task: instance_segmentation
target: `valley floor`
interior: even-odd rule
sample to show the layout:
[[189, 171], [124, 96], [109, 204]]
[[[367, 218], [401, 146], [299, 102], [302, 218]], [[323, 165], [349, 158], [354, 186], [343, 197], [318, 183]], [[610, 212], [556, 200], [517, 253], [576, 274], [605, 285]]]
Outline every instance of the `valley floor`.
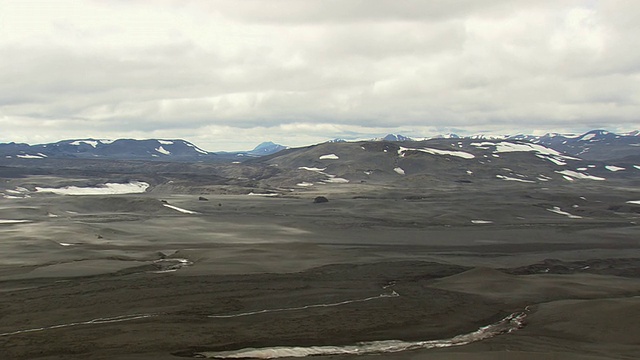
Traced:
[[[0, 233], [0, 348], [6, 359], [171, 359], [210, 356], [220, 351], [281, 346], [343, 346], [365, 341], [392, 340], [417, 341], [446, 339], [473, 332], [512, 313], [524, 312], [526, 316], [521, 329], [464, 345], [384, 354], [387, 359], [630, 359], [640, 358], [640, 228], [637, 211], [615, 212], [605, 210], [638, 194], [624, 189], [597, 194], [580, 188], [560, 196], [543, 189], [522, 191], [518, 186], [501, 191], [418, 193], [344, 185], [328, 192], [302, 191], [279, 197], [208, 194], [205, 202], [196, 196], [153, 192], [125, 195], [70, 196], [35, 193], [21, 199], [2, 199]], [[313, 196], [327, 194], [329, 203], [313, 204]], [[556, 206], [567, 213], [582, 214], [577, 219], [553, 211]], [[317, 358], [347, 359], [355, 355], [325, 355]]]

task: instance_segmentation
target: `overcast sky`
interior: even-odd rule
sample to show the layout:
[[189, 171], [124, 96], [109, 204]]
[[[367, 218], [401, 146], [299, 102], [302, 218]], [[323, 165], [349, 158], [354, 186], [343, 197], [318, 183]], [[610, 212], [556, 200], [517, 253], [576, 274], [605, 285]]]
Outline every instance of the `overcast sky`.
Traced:
[[248, 149], [267, 139], [293, 147], [338, 138], [367, 138], [392, 132], [412, 136], [427, 136], [443, 133], [510, 133], [579, 132], [594, 128], [626, 132], [640, 127], [640, 1], [596, 0], [355, 0], [49, 1], [5, 0], [0, 2], [0, 142], [41, 143], [73, 138], [184, 138], [209, 151]]

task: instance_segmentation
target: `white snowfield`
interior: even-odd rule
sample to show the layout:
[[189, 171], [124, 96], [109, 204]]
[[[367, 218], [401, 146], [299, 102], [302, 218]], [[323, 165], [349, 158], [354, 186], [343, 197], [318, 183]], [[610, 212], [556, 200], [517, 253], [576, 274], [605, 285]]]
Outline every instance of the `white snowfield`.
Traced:
[[[299, 169], [316, 172], [323, 175], [327, 176], [327, 179], [321, 181], [324, 183], [348, 183], [349, 181], [348, 179], [340, 178], [335, 175], [330, 174], [323, 172], [326, 168], [304, 167], [300, 167], [297, 169]], [[314, 184], [310, 183], [300, 183], [303, 184], [311, 184], [309, 185], [302, 185], [298, 184], [298, 186], [310, 186]]]
[[312, 183], [306, 182], [302, 182], [295, 185], [302, 187], [307, 187], [315, 185]]
[[159, 143], [162, 145], [173, 145], [174, 143], [173, 141], [163, 140], [158, 140], [158, 144]]
[[581, 160], [577, 158], [564, 155], [557, 151], [538, 144], [526, 143], [515, 143], [506, 141], [496, 142], [497, 143], [489, 142], [471, 143], [472, 146], [475, 146], [480, 149], [488, 149], [491, 147], [495, 147], [494, 156], [499, 153], [524, 152], [533, 152], [540, 158], [551, 162], [559, 166], [564, 166], [568, 164], [563, 160]]
[[23, 223], [32, 222], [29, 220], [20, 220], [4, 219], [0, 219], [0, 224], [12, 224]]
[[593, 139], [596, 135], [597, 134], [590, 133], [585, 135], [581, 138], [578, 140], [587, 141]]
[[507, 181], [512, 181], [528, 183], [535, 183], [535, 181], [528, 180], [516, 178], [506, 176], [502, 175], [496, 175], [496, 179], [497, 178]]
[[208, 153], [208, 152], [201, 149], [194, 145], [189, 143], [186, 143], [184, 144], [190, 147], [195, 148], [193, 149], [202, 154], [203, 154], [207, 155]]
[[272, 197], [279, 196], [279, 194], [277, 193], [257, 193], [251, 192], [246, 195], [251, 196], [257, 196]]
[[481, 220], [477, 219], [479, 220], [472, 220], [470, 221], [474, 224], [489, 224], [493, 223], [493, 221], [487, 220]]
[[104, 195], [121, 194], [144, 193], [150, 185], [145, 182], [134, 181], [129, 183], [106, 183], [97, 187], [82, 187], [70, 186], [59, 188], [48, 188], [36, 187], [36, 192], [45, 193], [52, 193], [62, 195]]
[[553, 209], [546, 209], [549, 211], [560, 215], [564, 215], [570, 218], [575, 219], [580, 219], [583, 217], [575, 215], [574, 215], [564, 211], [562, 211], [560, 207], [554, 206]]
[[332, 153], [332, 154], [321, 155], [319, 158], [321, 160], [328, 160], [326, 159], [332, 160], [336, 160], [340, 158], [335, 154]]
[[92, 146], [94, 148], [96, 148], [98, 144], [102, 142], [103, 141], [87, 140], [78, 140], [70, 143], [69, 143], [70, 145], [79, 146], [84, 143], [85, 144]]
[[612, 165], [606, 165], [605, 168], [606, 169], [613, 172], [622, 171], [626, 170], [626, 168], [616, 166]]
[[163, 204], [163, 206], [186, 214], [198, 214], [197, 212], [180, 208], [179, 207], [167, 204]]
[[299, 169], [311, 171], [318, 172], [322, 172], [322, 171], [326, 170], [326, 168], [322, 168], [308, 167], [299, 167]]
[[562, 174], [565, 178], [569, 177], [571, 182], [574, 179], [584, 179], [602, 181], [607, 180], [604, 178], [595, 176], [570, 170], [564, 170], [560, 171], [556, 171], [556, 173]]
[[329, 178], [325, 180], [322, 180], [322, 182], [327, 183], [349, 183], [349, 181], [348, 179], [336, 177], [336, 175], [326, 174]]
[[489, 146], [495, 146], [495, 143], [493, 142], [482, 142], [478, 143], [470, 143], [471, 146], [474, 146], [480, 149], [489, 149]]
[[635, 200], [631, 201], [627, 201], [627, 203], [633, 204], [640, 205], [640, 200]]
[[495, 153], [522, 152], [535, 152], [539, 154], [547, 155], [562, 156], [562, 154], [554, 150], [538, 144], [526, 143], [515, 143], [504, 141], [493, 143], [491, 142], [473, 143], [470, 145], [479, 146], [495, 146]]
[[633, 167], [639, 170], [640, 170], [640, 165], [633, 165]]
[[551, 162], [559, 166], [566, 166], [567, 164], [567, 163], [554, 157], [549, 156], [549, 157], [537, 155], [540, 158], [542, 158]]
[[16, 195], [23, 195], [29, 193], [29, 190], [23, 187], [16, 187], [14, 191], [14, 189], [6, 189], [5, 192]]
[[43, 159], [47, 157], [46, 155], [42, 154], [33, 155], [29, 154], [20, 154], [16, 155], [18, 158], [27, 159]]
[[169, 155], [172, 153], [168, 151], [161, 146], [157, 148], [154, 150], [165, 155]]
[[403, 157], [406, 151], [417, 151], [427, 153], [434, 155], [446, 155], [458, 157], [466, 159], [472, 159], [476, 157], [472, 154], [461, 151], [433, 149], [434, 148], [410, 148], [400, 147], [397, 154]]
[[401, 168], [399, 167], [397, 167], [393, 169], [395, 172], [401, 175], [405, 175], [405, 171]]

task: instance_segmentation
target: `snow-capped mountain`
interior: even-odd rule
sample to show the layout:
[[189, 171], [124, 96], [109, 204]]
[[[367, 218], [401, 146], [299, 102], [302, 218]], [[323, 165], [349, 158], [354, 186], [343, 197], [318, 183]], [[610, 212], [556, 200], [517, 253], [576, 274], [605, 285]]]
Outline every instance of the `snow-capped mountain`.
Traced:
[[26, 158], [30, 159], [45, 158], [81, 158], [130, 159], [155, 159], [190, 160], [211, 157], [210, 153], [185, 140], [173, 140], [151, 139], [146, 140], [124, 139], [113, 140], [95, 139], [74, 139], [61, 141], [54, 143], [33, 145], [12, 143], [6, 144], [0, 144], [0, 154], [7, 158]]
[[[454, 134], [439, 135], [425, 139], [460, 139], [483, 140], [498, 140], [521, 141], [540, 144], [567, 155], [578, 156], [586, 160], [602, 160], [623, 159], [629, 157], [636, 158], [640, 158], [640, 131], [634, 131], [622, 134], [618, 134], [604, 130], [592, 130], [582, 134], [572, 134], [550, 133], [540, 136], [525, 134], [507, 135], [485, 134], [477, 134], [465, 136], [458, 136]], [[391, 139], [387, 141], [398, 141]]]
[[[265, 142], [248, 151], [226, 152], [208, 152], [185, 140], [150, 139], [144, 140], [126, 139], [110, 140], [89, 138], [65, 140], [53, 143], [34, 145], [15, 143], [0, 144], [0, 157], [11, 159], [81, 158], [103, 159], [130, 159], [176, 161], [241, 161], [245, 159], [271, 155], [289, 148], [272, 142]], [[382, 138], [372, 139], [377, 142], [415, 142], [433, 140], [466, 141], [516, 141], [542, 145], [563, 154], [587, 160], [609, 161], [614, 160], [622, 160], [636, 164], [640, 161], [640, 131], [618, 134], [603, 130], [593, 130], [579, 135], [571, 134], [550, 133], [540, 136], [523, 134], [511, 135], [480, 134], [468, 136], [461, 136], [450, 134], [422, 139], [415, 139], [399, 134], [389, 134]], [[343, 143], [342, 139], [327, 142], [337, 144]]]
[[618, 134], [603, 130], [593, 130], [583, 134], [577, 135], [550, 133], [529, 141], [549, 147], [566, 154], [580, 157], [589, 160], [599, 160], [620, 159], [628, 157], [640, 157], [640, 137], [636, 131], [626, 134]]

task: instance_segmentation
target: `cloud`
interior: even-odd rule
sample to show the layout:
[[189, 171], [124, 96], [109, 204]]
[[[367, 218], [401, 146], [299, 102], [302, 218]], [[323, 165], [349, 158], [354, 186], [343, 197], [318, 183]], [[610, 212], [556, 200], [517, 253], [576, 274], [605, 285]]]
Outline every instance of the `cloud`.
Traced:
[[0, 140], [35, 142], [75, 137], [184, 137], [212, 150], [235, 148], [264, 140], [278, 140], [291, 145], [337, 137], [379, 135], [384, 131], [444, 131], [455, 128], [467, 131], [525, 132], [542, 129], [585, 129], [602, 126], [611, 130], [636, 128], [640, 104], [640, 47], [635, 46], [640, 27], [633, 15], [640, 7], [635, 1], [450, 1], [319, 0], [167, 1], [150, 3], [143, 1], [25, 1], [0, 3], [0, 52], [0, 101], [0, 123], [4, 129]]

